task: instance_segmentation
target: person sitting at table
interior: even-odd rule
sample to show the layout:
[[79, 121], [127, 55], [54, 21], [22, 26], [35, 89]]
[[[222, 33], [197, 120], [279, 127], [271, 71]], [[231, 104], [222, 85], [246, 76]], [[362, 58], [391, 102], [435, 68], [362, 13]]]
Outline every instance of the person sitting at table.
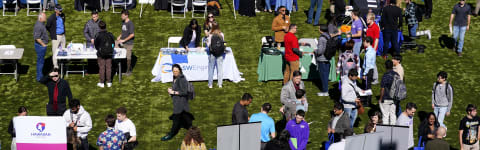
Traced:
[[183, 36], [180, 42], [180, 46], [181, 48], [185, 48], [188, 52], [189, 50], [189, 48], [194, 48], [199, 47], [200, 43], [201, 35], [201, 28], [198, 24], [197, 20], [196, 19], [192, 19], [189, 25], [185, 27], [183, 34]]
[[[211, 88], [213, 87], [213, 80], [215, 65], [216, 63], [217, 71], [217, 79], [219, 88], [222, 88], [223, 76], [223, 63], [224, 57], [223, 55], [217, 56], [216, 56], [212, 53], [209, 52], [209, 54], [208, 59], [209, 57], [208, 70], [208, 87]], [[208, 37], [207, 40], [207, 47], [209, 47], [209, 51], [210, 51], [211, 46], [212, 42], [212, 39], [219, 39], [217, 38], [213, 38], [216, 37], [216, 36], [221, 38], [223, 42], [224, 38], [224, 34], [221, 31], [217, 22], [212, 22], [212, 26], [211, 33]]]

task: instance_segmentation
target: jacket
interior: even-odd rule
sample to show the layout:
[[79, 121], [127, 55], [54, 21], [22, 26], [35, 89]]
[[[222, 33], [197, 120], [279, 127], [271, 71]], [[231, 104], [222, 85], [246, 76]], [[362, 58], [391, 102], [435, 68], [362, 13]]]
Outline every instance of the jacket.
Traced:
[[88, 44], [89, 43], [91, 42], [91, 39], [95, 39], [96, 35], [100, 32], [100, 26], [99, 28], [98, 23], [102, 20], [98, 19], [96, 22], [91, 19], [85, 24], [83, 32], [84, 34], [84, 36]]
[[71, 113], [71, 109], [68, 109], [63, 115], [64, 120], [65, 118], [66, 127], [68, 127], [71, 122], [74, 122], [76, 124], [77, 128], [77, 137], [84, 139], [87, 137], [88, 133], [92, 128], [92, 122], [90, 114], [82, 107], [84, 106], [80, 106], [80, 109], [79, 109], [77, 114], [73, 114]]
[[179, 92], [179, 94], [177, 95], [171, 95], [173, 102], [173, 114], [179, 114], [183, 112], [183, 111], [188, 112], [189, 112], [189, 105], [187, 97], [188, 95], [188, 82], [184, 75], [180, 75], [176, 80], [175, 78], [173, 83], [172, 81], [172, 90], [175, 91]]
[[42, 78], [39, 82], [47, 86], [49, 97], [49, 101], [47, 105], [47, 115], [55, 115], [62, 116], [66, 109], [66, 103], [67, 103], [66, 99], [71, 100], [73, 99], [72, 93], [69, 86], [68, 82], [65, 80], [60, 78], [58, 82], [58, 88], [57, 104], [58, 108], [57, 111], [54, 111], [53, 106], [53, 99], [55, 86], [57, 83], [55, 82], [47, 75]]
[[[97, 49], [97, 54], [96, 52], [97, 57], [105, 59], [112, 58], [114, 54], [112, 53], [110, 57], [105, 57], [105, 58], [100, 54], [100, 50], [102, 47], [102, 45], [106, 44], [107, 41], [106, 36], [110, 36], [110, 37], [112, 41], [109, 41], [113, 44], [115, 43], [115, 38], [112, 33], [108, 32], [105, 30], [98, 32], [96, 35], [94, 44], [96, 49]], [[113, 45], [111, 46], [114, 47]]]
[[[50, 34], [51, 41], [52, 40], [57, 40], [56, 33], [56, 15], [55, 13], [53, 14], [52, 15], [48, 17], [47, 21], [46, 26], [47, 29]], [[65, 28], [65, 14], [63, 13], [61, 13], [60, 16], [62, 18], [64, 26]], [[65, 31], [66, 33], [66, 30]]]
[[[303, 120], [298, 124], [296, 123], [296, 119], [293, 119], [289, 121], [286, 126], [286, 130], [289, 131], [290, 135], [290, 141], [289, 139], [290, 148], [293, 150], [306, 150], [307, 143], [309, 139], [309, 127], [308, 123]], [[297, 144], [297, 148], [295, 149], [294, 145], [291, 140], [291, 138], [296, 138]]]
[[362, 90], [351, 80], [346, 76], [342, 78], [341, 93], [341, 101], [343, 104], [345, 109], [346, 108], [355, 108], [356, 106], [355, 100], [358, 98], [356, 93], [357, 93]]
[[275, 33], [275, 42], [284, 42], [284, 37], [287, 31], [285, 31], [282, 27], [282, 26], [286, 26], [288, 28], [291, 22], [290, 21], [290, 16], [286, 15], [285, 16], [285, 20], [284, 20], [282, 15], [277, 15], [274, 19], [272, 23], [272, 31], [276, 32]]
[[[330, 35], [326, 32], [324, 32], [319, 38], [317, 48], [315, 51], [316, 55], [316, 61], [319, 62], [328, 62], [328, 61], [325, 57], [326, 48], [328, 39], [330, 38]], [[327, 38], [323, 37], [326, 36]]]
[[[186, 27], [185, 27], [182, 38], [180, 41], [180, 46], [185, 48], [188, 47], [189, 44], [192, 38], [193, 34], [193, 30], [190, 25]], [[195, 47], [199, 47], [200, 46], [201, 38], [201, 33], [202, 31], [200, 26], [198, 24], [197, 27], [195, 30], [196, 35], [195, 42]]]
[[[294, 81], [290, 80], [282, 87], [280, 99], [282, 104], [286, 105], [290, 102], [296, 102], [297, 99], [295, 95], [296, 91], [295, 86], [294, 88], [293, 82]], [[305, 86], [303, 81], [300, 81], [299, 88], [305, 90]], [[309, 110], [308, 109], [308, 101], [306, 96], [305, 94], [305, 98], [306, 100], [304, 106], [305, 104], [305, 111]]]
[[331, 126], [333, 122], [334, 118], [334, 117], [331, 118], [328, 124], [329, 127], [333, 129], [334, 129], [336, 134], [341, 134], [345, 132], [347, 130], [349, 130], [353, 132], [353, 130], [350, 125], [350, 121], [349, 114], [344, 112], [340, 117], [337, 122], [334, 128]]
[[291, 61], [297, 61], [299, 60], [299, 56], [293, 52], [293, 48], [295, 48], [299, 49], [299, 45], [297, 37], [293, 34], [294, 33], [289, 32], [284, 36], [285, 49], [284, 54], [285, 60], [290, 62]]

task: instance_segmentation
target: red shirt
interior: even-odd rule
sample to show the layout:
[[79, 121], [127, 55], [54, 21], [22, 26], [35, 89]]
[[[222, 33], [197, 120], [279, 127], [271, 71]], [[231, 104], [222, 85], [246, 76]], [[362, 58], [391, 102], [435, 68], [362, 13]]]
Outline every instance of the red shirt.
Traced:
[[291, 61], [295, 61], [299, 60], [299, 56], [293, 53], [292, 48], [299, 48], [298, 40], [296, 36], [293, 33], [289, 32], [284, 36], [285, 50], [285, 59], [290, 62]]
[[[366, 32], [366, 36], [368, 37], [368, 36], [372, 37], [373, 40], [372, 45], [373, 48], [376, 41], [376, 39], [378, 39], [379, 38], [380, 30], [377, 24], [376, 23], [372, 23], [374, 24], [368, 26], [368, 28]], [[377, 44], [377, 49], [374, 50], [377, 50], [378, 49], [378, 45]]]

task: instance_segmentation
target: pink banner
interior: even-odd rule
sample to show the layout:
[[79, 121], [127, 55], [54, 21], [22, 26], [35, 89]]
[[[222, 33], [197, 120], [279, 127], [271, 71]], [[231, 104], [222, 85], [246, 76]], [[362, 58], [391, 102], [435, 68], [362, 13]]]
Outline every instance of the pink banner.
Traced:
[[17, 147], [17, 150], [67, 150], [67, 145], [65, 144], [47, 144], [29, 143], [16, 143]]

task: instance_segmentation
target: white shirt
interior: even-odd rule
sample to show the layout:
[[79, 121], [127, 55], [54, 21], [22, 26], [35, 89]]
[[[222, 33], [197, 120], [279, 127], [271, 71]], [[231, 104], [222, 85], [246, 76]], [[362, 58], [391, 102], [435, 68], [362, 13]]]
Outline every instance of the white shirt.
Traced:
[[136, 136], [136, 129], [134, 124], [131, 120], [127, 118], [127, 119], [123, 120], [125, 121], [119, 121], [117, 118], [114, 128], [117, 130], [119, 130], [123, 132], [124, 134], [128, 132], [130, 135], [131, 136]]
[[74, 122], [77, 126], [77, 137], [85, 138], [88, 134], [88, 133], [92, 128], [92, 121], [90, 115], [83, 107], [84, 106], [80, 106], [79, 110], [78, 110], [77, 114], [71, 114], [69, 109], [64, 112], [63, 117], [65, 120], [66, 126], [68, 127], [70, 123]]
[[193, 30], [192, 38], [190, 42], [195, 42], [196, 38], [196, 32], [197, 31]]
[[343, 150], [345, 149], [346, 141], [345, 139], [342, 139], [340, 142], [334, 143], [331, 145], [330, 146], [328, 150]]

